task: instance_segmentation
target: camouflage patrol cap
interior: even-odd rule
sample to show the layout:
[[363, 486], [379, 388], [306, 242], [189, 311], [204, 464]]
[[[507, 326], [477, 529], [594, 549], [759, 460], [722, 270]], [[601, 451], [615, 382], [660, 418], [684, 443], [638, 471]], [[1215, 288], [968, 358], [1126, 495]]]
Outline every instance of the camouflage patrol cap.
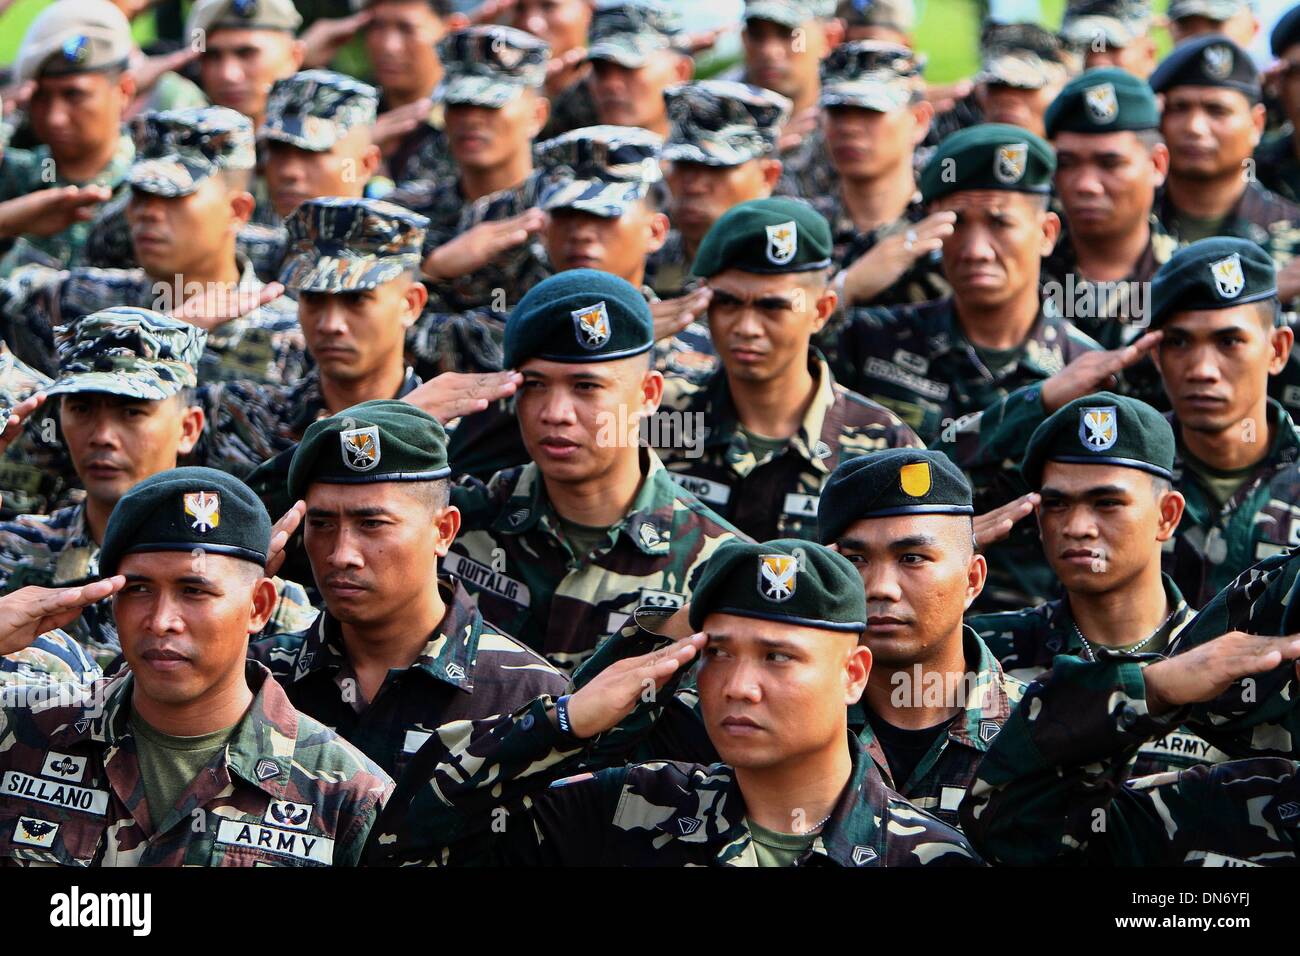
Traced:
[[128, 172], [127, 181], [133, 189], [165, 197], [186, 196], [198, 189], [203, 180], [223, 170], [252, 170], [256, 161], [252, 121], [245, 116], [226, 107], [204, 107], [146, 113], [133, 119], [130, 127], [136, 150], [135, 159]]
[[643, 66], [650, 55], [659, 50], [673, 49], [682, 29], [676, 11], [653, 0], [636, 0], [596, 6], [589, 30], [586, 59], [591, 60], [609, 60], [631, 70]]
[[503, 346], [505, 368], [517, 368], [533, 357], [564, 363], [588, 363], [618, 360], [649, 352], [654, 342], [653, 319], [643, 294], [625, 280], [605, 272], [588, 269], [574, 269], [555, 274], [534, 285], [521, 299], [506, 321]]
[[1208, 19], [1223, 22], [1242, 12], [1253, 9], [1253, 0], [1170, 0], [1167, 14], [1170, 20], [1178, 20], [1193, 16], [1201, 16]]
[[294, 33], [299, 29], [303, 21], [292, 0], [197, 0], [190, 9], [186, 24], [186, 37], [190, 39], [222, 29], [273, 30]]
[[1250, 55], [1226, 36], [1218, 34], [1209, 34], [1196, 37], [1176, 47], [1157, 67], [1148, 81], [1155, 93], [1164, 93], [1181, 86], [1217, 87], [1234, 89], [1243, 93], [1253, 102], [1258, 101], [1261, 94], [1261, 76]]
[[1276, 268], [1270, 255], [1254, 241], [1231, 237], [1214, 237], [1195, 242], [1181, 248], [1160, 267], [1152, 281], [1151, 296], [1151, 328], [1158, 328], [1180, 312], [1225, 309], [1277, 297]]
[[1159, 111], [1155, 96], [1148, 84], [1120, 68], [1104, 67], [1087, 71], [1070, 81], [1048, 107], [1045, 116], [1045, 130], [1050, 139], [1060, 132], [1107, 133], [1128, 130], [1150, 130], [1159, 126]]
[[673, 162], [686, 162], [719, 167], [737, 166], [753, 159], [766, 157], [775, 151], [779, 132], [788, 120], [792, 110], [792, 102], [780, 94], [754, 85], [724, 80], [706, 80], [669, 87], [663, 93], [671, 126], [669, 136], [661, 152], [661, 159]]
[[407, 402], [395, 400], [376, 400], [359, 404], [310, 424], [293, 455], [288, 474], [288, 491], [294, 501], [303, 498], [309, 486], [316, 482], [335, 484], [359, 484], [379, 482], [424, 482], [446, 478], [450, 473], [447, 458], [447, 437], [440, 422], [423, 410]]
[[1064, 14], [1060, 33], [1063, 40], [1078, 50], [1095, 49], [1099, 41], [1110, 47], [1123, 48], [1148, 33], [1151, 23], [1150, 3], [1145, 0], [1071, 0]]
[[964, 473], [943, 453], [931, 450], [898, 448], [879, 450], [841, 462], [827, 480], [819, 500], [817, 540], [828, 545], [836, 542], [844, 531], [859, 520], [913, 514], [970, 515], [974, 513], [971, 487]]
[[828, 220], [806, 202], [788, 197], [770, 197], [738, 203], [717, 219], [701, 241], [692, 269], [692, 275], [708, 278], [730, 268], [758, 274], [802, 272], [828, 268], [831, 262], [832, 239]]
[[164, 400], [197, 383], [195, 368], [204, 350], [207, 333], [196, 326], [144, 308], [121, 306], [95, 312], [56, 329], [56, 339], [59, 355], [59, 379], [44, 392], [49, 395], [97, 392], [144, 400]]
[[263, 504], [248, 486], [230, 474], [205, 467], [180, 467], [158, 473], [138, 483], [119, 500], [108, 519], [99, 558], [99, 571], [104, 578], [115, 574], [124, 555], [145, 552], [202, 552], [228, 556], [265, 565], [271, 538], [271, 520]]
[[915, 5], [913, 0], [840, 0], [834, 15], [845, 22], [847, 27], [880, 27], [892, 29], [904, 34], [911, 34], [915, 28], [916, 18]]
[[942, 141], [921, 174], [920, 185], [923, 200], [928, 203], [953, 193], [965, 190], [1003, 190], [1049, 195], [1056, 162], [1050, 146], [1039, 137], [1019, 127], [1005, 124], [984, 123], [958, 131]]
[[327, 70], [307, 70], [274, 82], [268, 97], [265, 121], [257, 133], [258, 139], [286, 143], [299, 149], [316, 152], [327, 151], [353, 128], [373, 126], [377, 114], [378, 90], [347, 75]]
[[319, 197], [303, 201], [285, 221], [287, 236], [286, 254], [279, 280], [286, 288], [301, 292], [341, 293], [373, 289], [419, 267], [428, 219], [404, 208], [382, 200], [330, 197]]
[[981, 39], [981, 69], [974, 79], [977, 83], [1033, 90], [1063, 83], [1074, 69], [1076, 57], [1068, 50], [1058, 36], [1033, 23], [994, 24], [986, 27]]
[[725, 614], [846, 633], [861, 633], [866, 627], [866, 599], [860, 575], [848, 559], [820, 544], [801, 539], [779, 539], [758, 543], [730, 539], [720, 544], [708, 559], [692, 592], [688, 617], [691, 628], [699, 632], [710, 614]]
[[607, 218], [622, 216], [662, 178], [658, 160], [662, 138], [642, 128], [602, 125], [573, 130], [538, 145], [534, 154], [543, 177], [539, 192], [539, 207], [546, 211], [568, 208]]
[[1293, 7], [1280, 18], [1275, 25], [1270, 35], [1270, 51], [1275, 58], [1281, 58], [1287, 49], [1300, 41], [1300, 4]]
[[25, 82], [43, 76], [94, 72], [125, 68], [134, 46], [128, 20], [116, 6], [107, 0], [55, 0], [38, 14], [28, 28], [17, 54], [14, 71], [16, 81]]
[[506, 26], [473, 26], [447, 35], [438, 43], [438, 56], [444, 67], [444, 76], [433, 97], [447, 105], [473, 105], [499, 109], [515, 98], [525, 89], [540, 89], [545, 81], [550, 52], [550, 45], [526, 32]]
[[868, 40], [846, 42], [833, 49], [820, 65], [821, 87], [818, 104], [823, 107], [849, 106], [883, 112], [892, 112], [920, 98], [919, 69], [912, 51], [900, 45]]
[[1150, 405], [1135, 398], [1103, 391], [1078, 398], [1059, 409], [1035, 429], [1026, 448], [1020, 471], [1029, 487], [1036, 490], [1041, 487], [1044, 467], [1048, 461], [1070, 464], [1107, 465], [1133, 468], [1172, 481], [1175, 455], [1175, 440], [1172, 428], [1163, 415]]
[[773, 22], [791, 29], [797, 28], [813, 20], [828, 19], [835, 15], [836, 0], [746, 0], [743, 13], [744, 20], [760, 20]]

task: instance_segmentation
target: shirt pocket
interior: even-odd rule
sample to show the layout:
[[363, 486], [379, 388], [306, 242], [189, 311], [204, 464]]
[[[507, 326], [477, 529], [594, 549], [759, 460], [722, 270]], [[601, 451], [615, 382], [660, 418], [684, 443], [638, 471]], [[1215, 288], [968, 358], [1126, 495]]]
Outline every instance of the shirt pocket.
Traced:
[[108, 822], [105, 817], [77, 814], [38, 804], [19, 806], [12, 800], [0, 805], [0, 866], [48, 866], [89, 867], [96, 861], [105, 839]]

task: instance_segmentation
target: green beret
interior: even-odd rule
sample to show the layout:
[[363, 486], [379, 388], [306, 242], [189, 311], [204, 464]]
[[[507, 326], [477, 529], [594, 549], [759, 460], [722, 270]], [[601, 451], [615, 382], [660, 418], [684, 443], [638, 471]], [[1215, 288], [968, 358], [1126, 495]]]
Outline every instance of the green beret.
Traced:
[[1288, 48], [1300, 41], [1300, 4], [1293, 7], [1278, 20], [1270, 35], [1270, 49], [1273, 56], [1280, 59]]
[[1078, 398], [1059, 409], [1036, 428], [1029, 440], [1021, 466], [1021, 473], [1031, 489], [1040, 489], [1045, 462], [1052, 461], [1073, 464], [1099, 464], [1133, 468], [1172, 481], [1175, 452], [1174, 432], [1162, 414], [1146, 403], [1134, 398], [1103, 391]]
[[1226, 36], [1218, 34], [1209, 34], [1196, 37], [1176, 47], [1157, 67], [1148, 81], [1155, 93], [1163, 93], [1180, 86], [1218, 87], [1235, 89], [1244, 94], [1253, 102], [1259, 100], [1261, 93], [1261, 77], [1250, 55]]
[[818, 540], [825, 544], [833, 544], [843, 531], [858, 520], [913, 514], [973, 515], [972, 488], [962, 471], [945, 455], [936, 451], [900, 448], [880, 450], [842, 462], [834, 471], [824, 486], [818, 505]]
[[503, 343], [505, 368], [517, 368], [533, 357], [564, 363], [585, 363], [617, 360], [649, 352], [654, 342], [653, 317], [642, 293], [625, 280], [605, 272], [588, 269], [575, 269], [553, 275], [534, 286], [523, 296], [507, 320]]
[[130, 553], [161, 551], [198, 551], [231, 556], [264, 565], [271, 540], [271, 521], [263, 504], [247, 485], [227, 473], [204, 467], [180, 467], [156, 474], [135, 485], [114, 507], [106, 527], [99, 558], [100, 575], [107, 577], [115, 574], [122, 557]]
[[1147, 84], [1125, 70], [1112, 67], [1104, 67], [1087, 71], [1069, 82], [1052, 102], [1045, 115], [1046, 136], [1053, 139], [1059, 132], [1106, 133], [1129, 130], [1151, 130], [1159, 126], [1159, 112], [1154, 93]]
[[718, 218], [701, 241], [692, 269], [694, 275], [707, 278], [732, 267], [758, 275], [809, 271], [829, 267], [831, 263], [832, 239], [828, 221], [811, 206], [800, 200], [784, 197], [772, 197], [739, 203]]
[[757, 544], [731, 539], [721, 544], [708, 559], [691, 594], [689, 624], [698, 632], [709, 614], [722, 613], [842, 632], [861, 633], [866, 627], [866, 600], [861, 578], [851, 562], [828, 548], [806, 540], [782, 539]]
[[950, 135], [942, 141], [921, 174], [920, 185], [923, 201], [928, 203], [952, 193], [967, 190], [1003, 190], [1049, 195], [1056, 164], [1052, 148], [1039, 137], [1019, 127], [1005, 124], [984, 123], [964, 129]]
[[449, 476], [446, 433], [438, 420], [412, 404], [396, 400], [375, 400], [362, 403], [315, 422], [308, 428], [293, 455], [288, 474], [289, 493], [293, 500], [302, 499], [311, 483], [350, 484], [389, 482], [435, 481]]
[[1178, 250], [1157, 272], [1152, 282], [1151, 299], [1151, 328], [1158, 328], [1177, 312], [1226, 309], [1243, 304], [1269, 299], [1278, 296], [1275, 266], [1269, 254], [1255, 242], [1238, 238], [1214, 237], [1193, 243]]

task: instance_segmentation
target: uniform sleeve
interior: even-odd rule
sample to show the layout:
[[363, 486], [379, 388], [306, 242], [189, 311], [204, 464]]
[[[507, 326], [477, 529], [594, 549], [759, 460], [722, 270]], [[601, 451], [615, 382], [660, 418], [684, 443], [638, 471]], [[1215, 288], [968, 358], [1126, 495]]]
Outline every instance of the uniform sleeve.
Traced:
[[1141, 662], [1105, 653], [1097, 663], [1060, 655], [1051, 671], [1030, 688], [987, 752], [959, 813], [963, 830], [983, 857], [992, 862], [1016, 865], [1081, 862], [1115, 865], [1150, 865], [1183, 862], [1179, 850], [1185, 832], [1205, 833], [1207, 826], [1231, 834], [1232, 826], [1244, 826], [1245, 807], [1225, 808], [1216, 791], [1215, 773], [1207, 767], [1127, 783], [1128, 772], [1140, 746], [1179, 726], [1181, 712], [1157, 719], [1148, 715]]
[[460, 313], [425, 311], [407, 333], [406, 348], [417, 374], [426, 381], [445, 372], [478, 373], [501, 371], [503, 367], [502, 339], [504, 334], [504, 317], [488, 308], [482, 308]]
[[31, 367], [49, 376], [57, 376], [57, 359], [53, 331], [58, 322], [58, 303], [60, 288], [70, 273], [42, 266], [32, 265], [17, 270], [0, 284], [0, 333], [16, 356]]
[[934, 450], [941, 451], [971, 475], [973, 482], [978, 481], [981, 472], [1002, 471], [1005, 461], [1022, 461], [1030, 437], [1039, 424], [1049, 417], [1042, 403], [1040, 383], [1019, 389], [998, 400], [982, 411], [960, 423], [952, 433], [945, 432], [931, 445]]
[[881, 307], [855, 307], [839, 311], [814, 338], [812, 343], [826, 359], [836, 382], [854, 392], [867, 395], [872, 389], [862, 373], [867, 359], [873, 353], [867, 343], [878, 340], [893, 318], [889, 309]]

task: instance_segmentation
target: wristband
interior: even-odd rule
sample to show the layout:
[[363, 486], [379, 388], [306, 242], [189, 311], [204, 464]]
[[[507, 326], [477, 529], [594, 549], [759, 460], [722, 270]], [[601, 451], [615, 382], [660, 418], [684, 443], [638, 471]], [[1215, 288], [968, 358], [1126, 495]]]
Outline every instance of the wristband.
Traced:
[[557, 720], [560, 730], [564, 733], [572, 736], [571, 726], [568, 709], [568, 702], [571, 695], [566, 694], [558, 698], [555, 703], [555, 707]]

